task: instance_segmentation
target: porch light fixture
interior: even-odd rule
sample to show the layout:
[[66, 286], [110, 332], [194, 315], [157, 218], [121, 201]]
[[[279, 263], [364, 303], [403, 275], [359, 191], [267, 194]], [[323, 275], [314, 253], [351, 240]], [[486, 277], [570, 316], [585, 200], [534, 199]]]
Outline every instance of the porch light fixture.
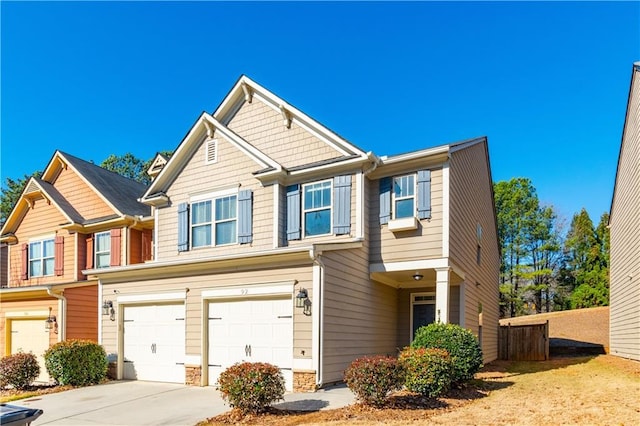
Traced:
[[113, 307], [113, 303], [114, 302], [105, 300], [102, 306], [102, 311], [103, 315], [109, 315], [111, 321], [115, 321], [115, 311]]
[[418, 272], [417, 272], [412, 276], [415, 281], [419, 281], [422, 280], [423, 276], [423, 275]]
[[57, 335], [58, 331], [58, 326], [56, 318], [56, 316], [51, 314], [53, 308], [49, 307], [49, 314], [46, 320], [45, 321], [45, 330], [49, 332], [54, 331]]
[[305, 288], [301, 288], [296, 296], [295, 304], [296, 308], [303, 308], [303, 314], [308, 316], [311, 315], [311, 302], [308, 296], [308, 292]]

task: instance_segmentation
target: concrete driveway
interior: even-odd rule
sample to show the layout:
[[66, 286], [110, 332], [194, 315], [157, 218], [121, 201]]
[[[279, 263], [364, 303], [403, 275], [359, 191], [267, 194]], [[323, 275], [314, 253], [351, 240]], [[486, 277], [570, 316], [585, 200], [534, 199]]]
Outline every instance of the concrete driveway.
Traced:
[[[45, 412], [34, 422], [32, 426], [49, 425], [127, 425], [131, 426], [144, 425], [194, 425], [199, 421], [222, 413], [230, 409], [223, 401], [218, 391], [210, 387], [194, 387], [176, 384], [135, 381], [119, 381], [16, 401], [9, 404], [41, 409]], [[285, 395], [285, 401], [274, 405], [280, 408], [314, 411], [321, 409], [336, 408], [350, 404], [354, 401], [353, 394], [346, 388], [342, 386], [319, 391], [314, 393], [294, 393]]]

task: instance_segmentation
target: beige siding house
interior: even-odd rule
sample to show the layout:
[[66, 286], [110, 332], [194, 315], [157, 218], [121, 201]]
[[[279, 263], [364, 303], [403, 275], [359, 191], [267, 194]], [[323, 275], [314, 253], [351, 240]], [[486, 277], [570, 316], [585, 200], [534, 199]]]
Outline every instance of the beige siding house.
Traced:
[[610, 233], [610, 353], [621, 357], [640, 360], [640, 61], [633, 64], [630, 91], [618, 163], [609, 221]]
[[[43, 352], [56, 342], [74, 338], [98, 341], [100, 311], [97, 280], [88, 278], [81, 271], [88, 268], [126, 265], [146, 256], [131, 249], [145, 245], [150, 256], [152, 219], [150, 215], [150, 207], [137, 202], [136, 198], [142, 195], [146, 187], [58, 150], [53, 156], [41, 178], [31, 178], [2, 228], [0, 240], [6, 257], [2, 257], [2, 275], [7, 281], [0, 287], [0, 353], [4, 356], [20, 351], [32, 352], [38, 357], [41, 367], [40, 381], [49, 381], [42, 359]], [[148, 242], [142, 245], [143, 234]]]
[[244, 75], [213, 113], [200, 116], [140, 200], [154, 209], [154, 260], [141, 264], [83, 271], [99, 280], [103, 302], [115, 306], [115, 322], [102, 316], [101, 343], [117, 357], [113, 366], [119, 378], [213, 385], [221, 371], [239, 361], [263, 361], [280, 366], [289, 390], [310, 390], [343, 380], [343, 371], [354, 358], [368, 354], [394, 354], [410, 343], [415, 329], [435, 321], [458, 323], [481, 337], [486, 362], [497, 357], [499, 254], [486, 138], [479, 138], [384, 158], [361, 150]]

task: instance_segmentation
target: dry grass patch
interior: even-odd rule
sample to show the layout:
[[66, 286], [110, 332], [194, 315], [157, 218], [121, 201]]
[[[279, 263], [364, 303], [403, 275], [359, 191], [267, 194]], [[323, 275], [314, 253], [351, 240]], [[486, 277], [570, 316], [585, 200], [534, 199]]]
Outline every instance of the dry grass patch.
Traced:
[[380, 424], [397, 425], [457, 424], [464, 425], [540, 425], [573, 424], [586, 425], [640, 425], [640, 363], [606, 355], [594, 357], [557, 358], [542, 362], [494, 362], [484, 368], [468, 386], [451, 392], [442, 398], [430, 399], [403, 392], [396, 393], [390, 398], [390, 408], [376, 409], [356, 404], [344, 408], [307, 413], [273, 410], [266, 414], [244, 418], [232, 411], [205, 421], [199, 425], [222, 425], [235, 424], [293, 426], [298, 425], [320, 425], [347, 426]]
[[6, 403], [14, 401], [38, 396], [48, 394], [60, 392], [72, 389], [72, 386], [46, 385], [32, 385], [23, 390], [11, 389], [0, 389], [0, 403]]

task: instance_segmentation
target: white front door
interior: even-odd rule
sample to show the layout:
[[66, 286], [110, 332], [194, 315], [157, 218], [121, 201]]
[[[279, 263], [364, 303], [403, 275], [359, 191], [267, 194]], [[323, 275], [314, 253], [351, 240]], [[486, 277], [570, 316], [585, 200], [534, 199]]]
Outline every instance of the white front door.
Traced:
[[32, 352], [36, 357], [40, 367], [40, 374], [34, 381], [48, 383], [50, 379], [45, 366], [44, 353], [49, 347], [49, 342], [50, 336], [49, 331], [45, 330], [45, 321], [42, 319], [21, 319], [19, 320], [11, 320], [11, 354], [15, 354], [19, 352], [27, 353]]
[[289, 297], [281, 299], [260, 299], [211, 302], [208, 307], [209, 314], [208, 323], [208, 369], [209, 385], [215, 385], [221, 372], [231, 365], [240, 362], [265, 362], [278, 366], [284, 374], [286, 390], [293, 390], [293, 310], [292, 301]]
[[185, 377], [184, 363], [185, 347], [185, 309], [184, 304], [163, 304], [157, 305], [124, 306], [124, 378], [150, 381], [184, 383]]

